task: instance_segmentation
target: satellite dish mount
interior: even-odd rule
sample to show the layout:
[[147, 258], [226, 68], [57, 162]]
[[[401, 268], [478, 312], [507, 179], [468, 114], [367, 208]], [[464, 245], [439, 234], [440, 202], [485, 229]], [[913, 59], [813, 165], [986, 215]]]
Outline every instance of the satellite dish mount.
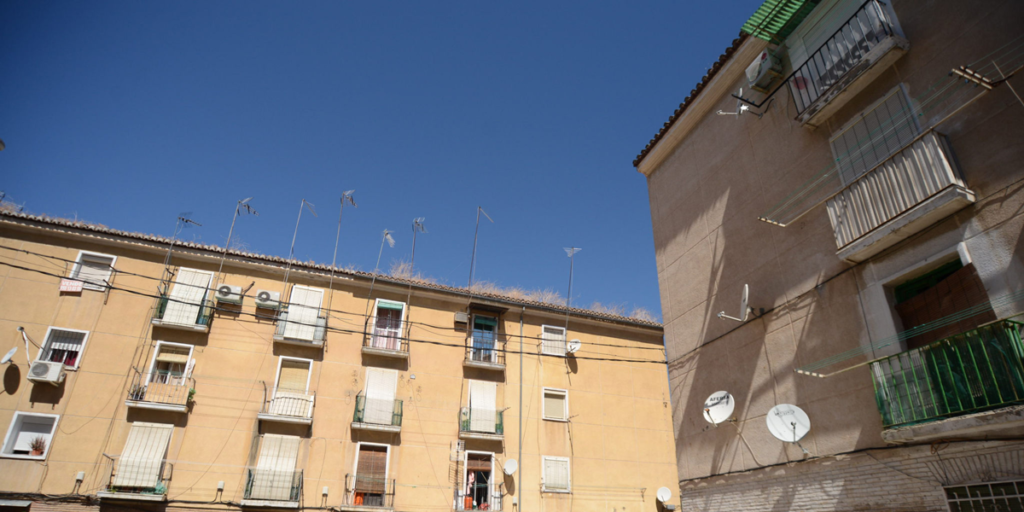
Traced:
[[742, 322], [746, 322], [749, 316], [753, 311], [753, 308], [749, 308], [749, 285], [745, 284], [743, 290], [741, 300], [739, 317], [735, 317], [727, 315], [724, 310], [717, 315], [719, 319], [727, 319]]
[[[716, 113], [721, 116], [735, 116], [738, 118], [748, 111], [759, 118], [758, 119], [762, 118], [764, 112], [754, 112], [749, 105], [741, 99], [737, 99], [736, 112], [727, 112], [719, 109]], [[743, 98], [743, 90], [741, 87], [738, 93], [735, 97], [739, 98]]]

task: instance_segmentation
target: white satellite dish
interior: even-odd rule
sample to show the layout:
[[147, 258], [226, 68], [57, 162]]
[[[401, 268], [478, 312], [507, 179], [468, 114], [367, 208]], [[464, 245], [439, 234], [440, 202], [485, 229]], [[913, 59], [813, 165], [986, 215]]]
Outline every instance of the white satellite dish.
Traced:
[[570, 353], [576, 353], [580, 349], [582, 345], [581, 340], [577, 339], [573, 339], [568, 342], [567, 347], [567, 351]]
[[0, 364], [5, 364], [9, 363], [17, 351], [17, 347], [14, 347], [8, 351], [3, 357], [4, 358], [0, 359]]
[[735, 406], [735, 400], [729, 392], [725, 391], [719, 391], [714, 393], [705, 401], [704, 408], [704, 417], [708, 422], [716, 425], [722, 423], [731, 419]]
[[662, 487], [657, 490], [656, 496], [659, 502], [664, 503], [668, 502], [671, 498], [672, 493], [670, 489], [666, 487]]
[[805, 412], [797, 406], [789, 404], [781, 404], [772, 408], [768, 413], [766, 417], [767, 426], [772, 435], [778, 439], [785, 442], [796, 443], [802, 439], [810, 430], [810, 422], [809, 418]]
[[743, 290], [740, 307], [740, 317], [733, 317], [726, 314], [724, 310], [717, 315], [719, 319], [728, 319], [740, 322], [745, 322], [747, 319], [752, 309], [749, 306], [749, 285], [745, 283]]
[[503, 470], [505, 474], [511, 476], [516, 472], [518, 468], [518, 462], [514, 459], [508, 459], [504, 465]]

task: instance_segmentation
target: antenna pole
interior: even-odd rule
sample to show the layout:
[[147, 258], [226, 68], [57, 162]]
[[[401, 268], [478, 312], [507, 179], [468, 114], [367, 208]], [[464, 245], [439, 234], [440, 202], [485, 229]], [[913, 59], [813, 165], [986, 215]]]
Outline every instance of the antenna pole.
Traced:
[[339, 217], [337, 229], [336, 240], [332, 261], [330, 278], [328, 290], [329, 295], [328, 306], [329, 311], [331, 308], [333, 296], [333, 289], [332, 289], [335, 270], [336, 260], [339, 242], [340, 240], [340, 230], [344, 205], [344, 196], [341, 200], [341, 206], [339, 212]]
[[582, 249], [579, 248], [571, 247], [565, 249], [570, 258], [570, 268], [569, 283], [566, 304], [566, 318], [565, 323], [566, 335], [568, 339], [568, 328], [570, 315], [571, 297], [572, 284], [574, 267], [574, 254]]
[[294, 256], [294, 247], [297, 235], [297, 232], [303, 209], [305, 205], [305, 201], [303, 198], [300, 204], [300, 209], [299, 209], [297, 221], [289, 254], [289, 257], [284, 278], [284, 287], [283, 292], [287, 293], [287, 286], [290, 270]]
[[415, 221], [412, 227], [413, 233], [413, 237], [411, 258], [410, 267], [410, 279], [414, 274], [415, 251], [416, 245], [417, 231], [417, 227]]
[[239, 201], [236, 205], [232, 222], [229, 231], [229, 233], [222, 256], [218, 272], [218, 278], [220, 280], [224, 262], [228, 251], [230, 247], [230, 241], [233, 234], [233, 229], [235, 225], [239, 212], [241, 201]]
[[175, 245], [177, 236], [181, 222], [182, 217], [180, 216], [176, 218], [176, 222], [174, 230], [172, 234], [172, 240], [167, 254], [164, 263], [165, 269], [164, 268], [165, 276], [169, 277], [170, 273], [169, 266], [174, 245]]
[[480, 212], [482, 207], [478, 206], [478, 210], [476, 216], [476, 225], [474, 237], [474, 241], [471, 259], [470, 273], [467, 288], [472, 289], [473, 276], [474, 272], [475, 262], [475, 255], [477, 247], [478, 236], [479, 228]]
[[383, 234], [378, 257], [373, 274], [367, 300], [366, 308], [364, 312], [364, 316], [367, 322], [369, 321], [369, 311], [370, 303], [373, 299], [372, 294], [379, 268], [379, 264], [382, 254], [384, 244], [389, 234], [388, 230], [386, 228]]

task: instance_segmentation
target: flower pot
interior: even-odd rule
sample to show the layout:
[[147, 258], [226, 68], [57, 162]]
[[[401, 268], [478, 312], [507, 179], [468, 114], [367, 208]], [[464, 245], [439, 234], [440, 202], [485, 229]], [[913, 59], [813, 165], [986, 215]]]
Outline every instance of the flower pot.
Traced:
[[36, 450], [34, 449], [30, 451], [30, 455], [33, 456], [42, 456], [43, 454], [43, 450]]

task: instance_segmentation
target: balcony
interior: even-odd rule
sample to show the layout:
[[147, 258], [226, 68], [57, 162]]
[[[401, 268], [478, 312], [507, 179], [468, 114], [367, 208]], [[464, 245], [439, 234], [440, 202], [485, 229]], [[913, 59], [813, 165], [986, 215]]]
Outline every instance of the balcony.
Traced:
[[[890, 442], [945, 437], [950, 437], [954, 431], [959, 434], [988, 430], [998, 427], [992, 420], [968, 415], [1024, 403], [1024, 346], [1021, 339], [1021, 323], [1004, 320], [870, 363], [878, 408], [886, 429], [899, 429], [883, 431], [883, 438]], [[1024, 422], [1019, 414], [1006, 416], [1011, 421]], [[998, 410], [988, 414], [998, 419]]]
[[505, 353], [493, 337], [471, 337], [467, 342], [464, 366], [499, 371], [504, 371], [505, 367]]
[[392, 328], [372, 327], [372, 331], [364, 335], [364, 340], [362, 348], [362, 353], [372, 355], [404, 359], [408, 359], [409, 355], [409, 346], [408, 341], [402, 338], [399, 328]]
[[492, 441], [499, 441], [503, 440], [503, 411], [497, 411], [464, 407], [460, 411], [460, 426], [459, 439], [466, 439]]
[[275, 470], [256, 468], [248, 468], [244, 497], [241, 503], [241, 507], [268, 508], [298, 508], [303, 486], [303, 470]]
[[354, 412], [352, 426], [352, 430], [366, 430], [397, 433], [401, 431], [403, 411], [403, 400], [385, 400], [373, 398], [367, 399], [366, 395], [360, 394], [356, 398], [356, 406]]
[[866, 172], [826, 201], [826, 208], [833, 227], [840, 257], [853, 262], [863, 261], [973, 202], [975, 194], [966, 188], [946, 137], [933, 131], [926, 131], [905, 147]]
[[143, 373], [133, 369], [134, 373], [125, 404], [129, 407], [186, 413], [195, 393], [195, 380], [190, 377], [186, 377], [177, 372], [159, 371]]
[[167, 500], [167, 491], [173, 472], [173, 465], [164, 459], [151, 460], [135, 458], [130, 459], [111, 457], [103, 455], [111, 461], [110, 475], [106, 487], [96, 494], [102, 500], [122, 500], [135, 501], [162, 502]]
[[395, 492], [395, 481], [377, 477], [349, 474], [345, 475], [345, 490], [344, 503], [338, 508], [342, 511], [355, 512], [366, 511], [392, 511]]
[[264, 383], [264, 401], [258, 416], [258, 420], [295, 424], [311, 425], [315, 399], [315, 393], [281, 389], [276, 390], [273, 395], [269, 395]]
[[454, 510], [459, 511], [484, 510], [495, 511], [501, 511], [504, 492], [504, 483], [498, 483], [495, 485], [473, 483], [471, 492], [467, 494], [466, 490], [457, 489], [455, 493], [455, 505]]
[[187, 331], [205, 333], [209, 332], [214, 309], [214, 302], [208, 299], [195, 303], [186, 303], [171, 300], [167, 294], [161, 294], [157, 302], [156, 310], [151, 323], [155, 326]]
[[327, 325], [326, 316], [317, 316], [313, 322], [300, 322], [296, 321], [288, 322], [288, 311], [282, 311], [278, 314], [277, 323], [277, 328], [273, 337], [273, 341], [292, 345], [314, 347], [322, 347], [326, 339]]
[[788, 83], [798, 115], [796, 119], [806, 125], [819, 126], [876, 78], [909, 49], [909, 42], [896, 34], [889, 14], [878, 0], [869, 0], [848, 20], [789, 77]]

